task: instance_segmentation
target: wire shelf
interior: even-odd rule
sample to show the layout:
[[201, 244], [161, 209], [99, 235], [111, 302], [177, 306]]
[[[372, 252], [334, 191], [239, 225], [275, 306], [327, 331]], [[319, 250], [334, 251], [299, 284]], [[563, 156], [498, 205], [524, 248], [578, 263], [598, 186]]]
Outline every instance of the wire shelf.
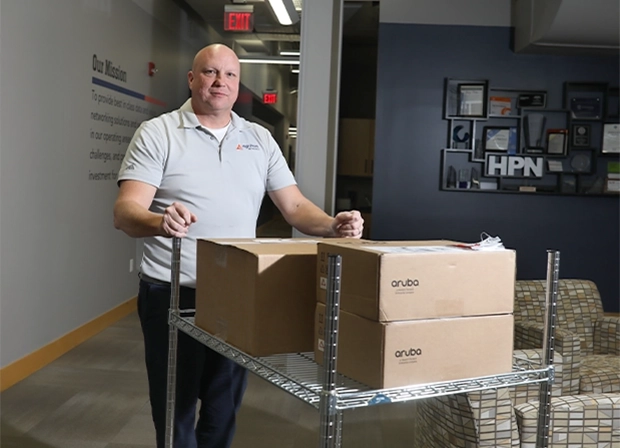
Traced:
[[[314, 362], [314, 353], [302, 353], [274, 355], [265, 357], [253, 357], [239, 350], [196, 326], [193, 316], [183, 316], [179, 313], [170, 312], [170, 323], [185, 333], [217, 352], [243, 366], [255, 374], [319, 410], [323, 381], [323, 367]], [[336, 375], [336, 409], [341, 410], [441, 396], [460, 393], [546, 382], [552, 377], [553, 367], [537, 368], [527, 360], [515, 357], [513, 371], [505, 374], [466, 379], [457, 381], [442, 382], [387, 389], [373, 389], [340, 374]]]

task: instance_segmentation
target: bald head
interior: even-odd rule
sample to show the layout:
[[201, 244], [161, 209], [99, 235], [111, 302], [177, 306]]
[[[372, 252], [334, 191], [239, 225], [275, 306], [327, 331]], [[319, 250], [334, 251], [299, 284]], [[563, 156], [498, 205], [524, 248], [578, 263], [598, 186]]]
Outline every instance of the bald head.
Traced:
[[196, 72], [198, 66], [213, 59], [218, 59], [223, 58], [232, 60], [236, 61], [237, 66], [241, 67], [240, 66], [238, 58], [234, 51], [229, 47], [223, 44], [218, 43], [207, 46], [202, 49], [196, 54], [194, 58], [192, 67], [192, 71]]
[[215, 126], [220, 124], [225, 125], [230, 119], [230, 113], [238, 95], [239, 87], [240, 63], [234, 51], [224, 44], [212, 44], [200, 50], [196, 55], [193, 62], [192, 69], [188, 74], [189, 87], [192, 93], [192, 106], [195, 113], [204, 119], [210, 121], [210, 125]]

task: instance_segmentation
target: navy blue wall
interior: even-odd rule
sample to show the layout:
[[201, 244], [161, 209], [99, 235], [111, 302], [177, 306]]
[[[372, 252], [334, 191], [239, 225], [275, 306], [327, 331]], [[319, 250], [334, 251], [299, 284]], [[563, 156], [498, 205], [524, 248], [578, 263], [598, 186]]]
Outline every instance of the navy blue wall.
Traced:
[[472, 242], [478, 240], [482, 231], [501, 237], [505, 245], [517, 251], [517, 279], [546, 278], [547, 248], [560, 250], [560, 278], [587, 278], [596, 282], [602, 294], [606, 311], [618, 311], [620, 294], [620, 202], [617, 197], [606, 197], [450, 192], [439, 190], [441, 148], [446, 147], [448, 122], [442, 119], [444, 78], [489, 79], [492, 87], [540, 90], [548, 91], [547, 108], [561, 108], [563, 81], [607, 82], [617, 87], [620, 74], [618, 57], [582, 57], [515, 54], [510, 47], [511, 29], [502, 27], [445, 26], [381, 24], [379, 31], [376, 118], [375, 169], [373, 192], [373, 239], [453, 239]]

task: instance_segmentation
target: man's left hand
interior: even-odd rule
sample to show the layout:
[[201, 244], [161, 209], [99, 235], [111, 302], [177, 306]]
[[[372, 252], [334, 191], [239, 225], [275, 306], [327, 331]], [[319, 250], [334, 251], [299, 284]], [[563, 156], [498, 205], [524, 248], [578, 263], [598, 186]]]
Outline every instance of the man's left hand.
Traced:
[[332, 230], [335, 237], [354, 238], [361, 238], [363, 230], [363, 223], [364, 221], [359, 211], [354, 210], [352, 211], [346, 211], [338, 213], [334, 218], [331, 225]]

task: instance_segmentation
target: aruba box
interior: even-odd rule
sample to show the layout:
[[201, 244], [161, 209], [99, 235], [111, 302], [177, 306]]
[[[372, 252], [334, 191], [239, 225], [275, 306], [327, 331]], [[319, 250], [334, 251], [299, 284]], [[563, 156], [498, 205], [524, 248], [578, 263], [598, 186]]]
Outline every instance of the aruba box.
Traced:
[[[513, 354], [513, 318], [511, 314], [474, 317], [401, 321], [384, 323], [371, 320], [340, 310], [339, 318], [337, 372], [374, 388], [389, 388], [456, 380], [507, 373], [512, 370]], [[322, 364], [324, 351], [325, 304], [317, 303], [315, 320], [315, 361]]]
[[318, 243], [317, 266], [317, 301], [326, 303], [328, 254], [333, 254], [342, 256], [340, 299], [341, 310], [373, 320], [384, 322], [405, 320], [489, 315], [512, 313], [513, 309], [516, 271], [516, 252], [508, 249], [477, 251], [462, 247], [462, 243], [442, 240], [428, 241], [365, 241], [349, 242], [341, 240], [332, 242], [324, 240]]

